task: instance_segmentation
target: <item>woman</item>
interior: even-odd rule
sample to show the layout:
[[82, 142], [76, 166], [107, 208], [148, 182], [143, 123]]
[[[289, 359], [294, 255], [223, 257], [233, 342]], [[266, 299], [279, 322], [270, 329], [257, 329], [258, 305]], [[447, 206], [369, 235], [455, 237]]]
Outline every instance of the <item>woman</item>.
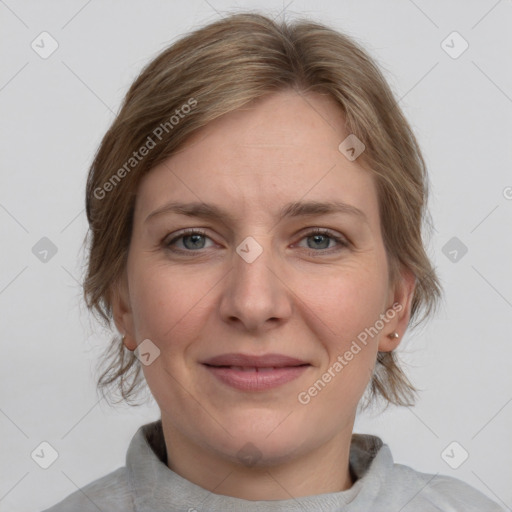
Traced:
[[238, 14], [208, 25], [173, 44], [146, 67], [128, 91], [122, 109], [100, 145], [89, 174], [86, 203], [91, 235], [88, 272], [84, 290], [87, 304], [123, 334], [112, 342], [113, 361], [98, 381], [102, 388], [117, 384], [124, 399], [130, 402], [144, 378], [161, 411], [161, 420], [140, 427], [128, 449], [126, 466], [89, 484], [49, 510], [156, 511], [298, 510], [361, 511], [497, 511], [502, 509], [467, 484], [447, 476], [424, 474], [394, 462], [388, 447], [376, 436], [352, 433], [357, 407], [365, 399], [379, 399], [398, 405], [412, 405], [415, 390], [399, 367], [394, 352], [408, 327], [433, 313], [441, 288], [424, 249], [421, 232], [427, 202], [427, 175], [417, 141], [374, 61], [349, 38], [322, 25], [306, 22], [279, 25], [258, 14]]

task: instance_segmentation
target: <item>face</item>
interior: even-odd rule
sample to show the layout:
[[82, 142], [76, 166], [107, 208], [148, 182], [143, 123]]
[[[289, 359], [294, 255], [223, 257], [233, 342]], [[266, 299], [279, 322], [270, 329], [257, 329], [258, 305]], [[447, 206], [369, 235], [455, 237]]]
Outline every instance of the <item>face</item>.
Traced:
[[[376, 189], [371, 174], [339, 151], [338, 146], [348, 135], [341, 110], [328, 96], [282, 91], [255, 102], [249, 107], [223, 116], [196, 133], [186, 146], [145, 176], [138, 191], [124, 288], [114, 307], [116, 323], [127, 336], [127, 346], [132, 349], [147, 338], [160, 354], [142, 370], [161, 411], [163, 424], [183, 440], [226, 459], [237, 459], [245, 446], [256, 446], [259, 460], [270, 463], [320, 449], [337, 436], [351, 434], [357, 404], [370, 379], [378, 350], [390, 350], [397, 345], [386, 336], [396, 330], [403, 333], [407, 320], [407, 295], [388, 281], [388, 264], [381, 232]], [[205, 362], [227, 354], [258, 356], [278, 354], [299, 360], [294, 362], [267, 361], [267, 366], [282, 366], [274, 370], [254, 370], [256, 363], [233, 359], [208, 366]], [[402, 313], [389, 314], [396, 301], [403, 305]], [[379, 330], [362, 343], [362, 332]], [[318, 206], [340, 204], [338, 210]], [[171, 208], [169, 203], [181, 203], [181, 209]]]

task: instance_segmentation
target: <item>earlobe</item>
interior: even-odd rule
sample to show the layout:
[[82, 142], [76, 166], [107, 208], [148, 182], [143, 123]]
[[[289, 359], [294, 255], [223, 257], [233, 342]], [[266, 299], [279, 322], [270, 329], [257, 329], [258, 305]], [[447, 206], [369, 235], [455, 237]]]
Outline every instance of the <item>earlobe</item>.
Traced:
[[378, 349], [381, 352], [388, 352], [394, 350], [399, 344], [401, 340], [400, 334], [396, 331], [392, 331], [392, 332], [385, 335], [381, 338], [379, 342]]
[[122, 342], [123, 344], [128, 350], [133, 351], [136, 349], [136, 343], [130, 342], [126, 335], [123, 335], [122, 338]]

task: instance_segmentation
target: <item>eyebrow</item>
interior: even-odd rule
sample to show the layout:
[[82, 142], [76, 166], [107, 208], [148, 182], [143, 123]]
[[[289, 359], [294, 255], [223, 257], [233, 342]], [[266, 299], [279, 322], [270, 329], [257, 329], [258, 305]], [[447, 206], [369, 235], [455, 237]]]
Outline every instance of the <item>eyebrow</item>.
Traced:
[[[286, 204], [282, 207], [277, 216], [279, 221], [285, 218], [291, 218], [305, 216], [323, 215], [340, 213], [350, 215], [368, 223], [368, 219], [364, 212], [353, 205], [338, 201], [323, 202], [313, 201], [301, 202], [303, 201], [297, 201]], [[225, 220], [233, 221], [233, 216], [226, 210], [216, 205], [200, 202], [182, 203], [184, 202], [171, 201], [150, 213], [145, 219], [145, 223], [157, 216], [171, 213], [223, 222]]]

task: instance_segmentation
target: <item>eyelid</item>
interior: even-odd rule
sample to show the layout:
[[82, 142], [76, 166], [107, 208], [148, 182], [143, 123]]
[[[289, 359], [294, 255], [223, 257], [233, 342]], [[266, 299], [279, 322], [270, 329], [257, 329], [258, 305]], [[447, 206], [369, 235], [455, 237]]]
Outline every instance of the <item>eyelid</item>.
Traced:
[[342, 233], [330, 228], [322, 227], [310, 226], [312, 227], [303, 228], [299, 233], [302, 237], [306, 236], [310, 236], [316, 234], [323, 234], [344, 239], [348, 241], [347, 237]]

